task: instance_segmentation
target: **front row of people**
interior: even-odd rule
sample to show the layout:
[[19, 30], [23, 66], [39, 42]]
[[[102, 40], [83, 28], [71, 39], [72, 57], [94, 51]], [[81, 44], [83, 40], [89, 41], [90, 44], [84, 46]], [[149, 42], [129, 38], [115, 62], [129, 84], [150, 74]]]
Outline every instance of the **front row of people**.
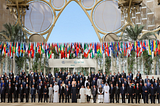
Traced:
[[[43, 101], [42, 98], [44, 98], [44, 102], [48, 102], [48, 98], [49, 98], [49, 102], [61, 102], [63, 103], [65, 99], [65, 103], [70, 102], [70, 98], [72, 99], [72, 103], [77, 103], [77, 98], [81, 97], [80, 98], [81, 102], [90, 102], [91, 94], [93, 97], [93, 102], [96, 103], [97, 96], [98, 94], [98, 102], [101, 103], [114, 103], [114, 98], [116, 101], [116, 103], [119, 103], [120, 94], [122, 98], [122, 103], [123, 103], [127, 102], [125, 101], [126, 97], [128, 99], [128, 103], [133, 103], [133, 99], [135, 98], [135, 102], [138, 103], [140, 103], [141, 96], [143, 98], [143, 102], [146, 103], [148, 103], [148, 96], [150, 96], [151, 103], [155, 103], [155, 99], [157, 95], [158, 103], [160, 103], [160, 82], [157, 89], [155, 89], [152, 83], [150, 87], [148, 87], [146, 82], [144, 85], [144, 86], [139, 85], [139, 83], [135, 83], [137, 84], [134, 86], [130, 83], [126, 88], [124, 84], [124, 82], [121, 87], [117, 83], [115, 87], [114, 88], [113, 84], [109, 85], [106, 83], [102, 88], [101, 84], [98, 88], [94, 85], [93, 84], [92, 91], [88, 85], [85, 89], [83, 85], [82, 86], [77, 94], [77, 88], [75, 84], [70, 88], [68, 85], [64, 86], [61, 84], [60, 83], [60, 87], [56, 81], [54, 86], [53, 88], [51, 83], [49, 87], [48, 88], [45, 84], [44, 88], [43, 88], [40, 83], [39, 86], [38, 85], [36, 90], [34, 85], [32, 85], [30, 89], [27, 83], [25, 89], [22, 84], [21, 84], [19, 88], [15, 84], [14, 95], [14, 102], [18, 102], [18, 95], [20, 98], [20, 102], [23, 102], [24, 97], [26, 98], [26, 102], [29, 102], [29, 93], [31, 96], [31, 102], [35, 102], [36, 94], [38, 94], [38, 102], [42, 102]], [[8, 102], [12, 102], [12, 94], [13, 94], [11, 85], [10, 83], [6, 94], [5, 92], [4, 85], [2, 85], [1, 92], [1, 102], [5, 102], [5, 98], [7, 93], [8, 97]]]

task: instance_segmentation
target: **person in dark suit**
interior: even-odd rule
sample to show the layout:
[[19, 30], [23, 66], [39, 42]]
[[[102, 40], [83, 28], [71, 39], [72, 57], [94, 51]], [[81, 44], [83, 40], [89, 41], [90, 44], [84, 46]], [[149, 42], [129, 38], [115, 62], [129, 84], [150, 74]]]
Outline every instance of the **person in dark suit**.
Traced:
[[145, 83], [149, 82], [147, 81], [151, 79], [148, 78], [148, 76], [146, 76]]
[[62, 77], [61, 75], [62, 81], [64, 81], [66, 77], [65, 78], [65, 74], [66, 73], [62, 72]]
[[160, 81], [159, 84], [157, 87], [157, 95], [158, 103], [160, 103]]
[[12, 104], [12, 96], [13, 90], [11, 86], [11, 84], [9, 84], [8, 89], [8, 93], [7, 91], [8, 95], [8, 103], [11, 102]]
[[119, 98], [120, 94], [119, 96], [120, 92], [120, 86], [119, 88], [118, 83], [116, 83], [115, 91], [116, 103], [119, 103]]
[[62, 75], [62, 71], [60, 70], [58, 74], [58, 75], [61, 79]]
[[110, 83], [112, 80], [112, 74], [110, 72], [110, 74], [108, 77]]
[[68, 70], [65, 70], [67, 71], [63, 74], [65, 74], [65, 79], [68, 75]]
[[122, 97], [122, 103], [125, 103], [125, 99], [126, 89], [124, 86], [124, 84], [122, 84], [122, 87], [120, 89], [120, 93]]
[[126, 73], [123, 71], [121, 75], [122, 76], [124, 77], [122, 78], [126, 78]]
[[130, 98], [132, 103], [133, 103], [133, 99], [134, 91], [133, 86], [132, 88], [131, 84], [130, 82], [128, 89], [127, 87], [128, 99], [128, 103], [130, 103]]
[[23, 102], [24, 96], [24, 89], [22, 84], [21, 83], [19, 90], [20, 98], [20, 102]]
[[100, 74], [99, 70], [98, 73], [96, 75], [97, 78], [99, 78]]
[[84, 82], [82, 78], [80, 78], [80, 84], [83, 85], [84, 85]]
[[1, 102], [4, 102], [5, 104], [5, 99], [6, 89], [3, 83], [1, 90]]
[[91, 84], [92, 84], [92, 88], [94, 85], [97, 86], [97, 82], [96, 81], [94, 77]]
[[93, 102], [96, 103], [97, 91], [96, 85], [93, 85], [92, 92], [93, 98]]
[[143, 99], [144, 103], [148, 103], [148, 96], [149, 90], [147, 86], [147, 83], [145, 83], [142, 89], [143, 93]]
[[14, 73], [11, 71], [10, 70], [9, 77], [9, 78], [13, 80], [14, 76]]
[[117, 80], [119, 88], [123, 87], [122, 86], [122, 82], [120, 77], [118, 81]]
[[26, 98], [26, 103], [30, 102], [29, 101], [29, 90], [30, 92], [28, 84], [26, 84], [25, 91], [24, 90]]
[[58, 75], [58, 71], [56, 71], [55, 76], [55, 78], [57, 78], [59, 74]]
[[115, 92], [113, 84], [112, 83], [109, 91], [110, 95], [110, 103], [114, 103], [114, 94]]
[[65, 84], [68, 85], [68, 80], [69, 82], [68, 77], [66, 77], [66, 79], [64, 81]]
[[43, 91], [44, 97], [44, 104], [46, 100], [47, 104], [48, 102], [48, 90], [46, 85]]
[[38, 99], [38, 103], [41, 102], [42, 104], [42, 98], [43, 92], [43, 88], [39, 82], [39, 86], [37, 87]]
[[135, 93], [136, 99], [135, 97], [136, 103], [138, 102], [139, 104], [140, 102], [141, 89], [138, 82], [137, 84], [136, 82]]
[[136, 76], [137, 77], [141, 78], [142, 77], [140, 72], [139, 70]]
[[69, 104], [69, 90], [68, 85], [66, 85], [65, 92], [65, 103], [67, 103], [67, 100]]
[[155, 82], [154, 76], [152, 76], [152, 80], [151, 78], [150, 82], [152, 84], [156, 83]]
[[87, 79], [91, 82], [92, 82], [92, 78], [90, 72]]
[[60, 84], [59, 91], [59, 103], [61, 103], [61, 97], [62, 99], [62, 104], [64, 101], [64, 86], [63, 88], [62, 84]]
[[31, 92], [31, 102], [33, 102], [33, 98], [35, 103], [35, 100], [36, 90], [34, 86], [35, 85], [32, 85]]
[[14, 102], [18, 102], [18, 89], [17, 85], [15, 85], [14, 90]]
[[69, 80], [68, 82], [69, 94], [70, 99], [71, 97], [71, 92], [72, 86]]
[[153, 84], [151, 84], [151, 88], [150, 86], [149, 91], [151, 103], [154, 103], [155, 105], [155, 100], [156, 92], [155, 87], [154, 89]]
[[79, 93], [81, 86], [80, 82], [79, 80], [76, 86], [77, 90], [77, 98], [80, 98]]

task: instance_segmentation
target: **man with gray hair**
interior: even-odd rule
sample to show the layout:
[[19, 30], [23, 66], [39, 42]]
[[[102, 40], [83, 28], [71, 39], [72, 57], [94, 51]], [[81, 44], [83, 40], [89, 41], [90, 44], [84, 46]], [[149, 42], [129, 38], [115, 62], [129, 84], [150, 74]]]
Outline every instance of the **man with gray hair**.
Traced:
[[53, 89], [52, 84], [50, 84], [49, 91], [49, 102], [52, 103], [53, 101]]

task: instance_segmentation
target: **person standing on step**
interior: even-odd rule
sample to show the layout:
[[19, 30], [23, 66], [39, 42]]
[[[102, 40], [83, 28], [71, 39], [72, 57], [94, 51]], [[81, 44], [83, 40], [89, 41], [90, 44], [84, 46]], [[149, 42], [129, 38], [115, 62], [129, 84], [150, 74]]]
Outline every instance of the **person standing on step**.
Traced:
[[96, 85], [93, 85], [92, 92], [93, 98], [93, 102], [96, 103], [97, 91]]

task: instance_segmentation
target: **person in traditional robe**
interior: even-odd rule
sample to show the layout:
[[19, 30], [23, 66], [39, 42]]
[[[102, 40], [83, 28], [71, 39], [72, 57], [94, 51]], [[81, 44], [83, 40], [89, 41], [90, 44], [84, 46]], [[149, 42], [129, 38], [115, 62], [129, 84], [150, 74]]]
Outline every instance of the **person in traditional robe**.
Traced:
[[85, 96], [86, 92], [86, 90], [82, 84], [82, 87], [80, 89], [80, 94], [79, 92], [80, 96], [81, 102], [82, 103], [86, 102]]
[[98, 89], [98, 97], [99, 103], [103, 103], [103, 89], [101, 85], [100, 85]]
[[109, 103], [110, 102], [109, 97], [109, 91], [110, 89], [107, 83], [106, 83], [103, 89], [104, 93], [104, 103]]
[[54, 91], [54, 97], [53, 102], [55, 103], [59, 103], [59, 86], [57, 84], [59, 83], [56, 82], [53, 89]]
[[77, 92], [76, 87], [76, 85], [74, 84], [71, 91], [72, 99], [72, 103], [77, 103], [76, 90]]

